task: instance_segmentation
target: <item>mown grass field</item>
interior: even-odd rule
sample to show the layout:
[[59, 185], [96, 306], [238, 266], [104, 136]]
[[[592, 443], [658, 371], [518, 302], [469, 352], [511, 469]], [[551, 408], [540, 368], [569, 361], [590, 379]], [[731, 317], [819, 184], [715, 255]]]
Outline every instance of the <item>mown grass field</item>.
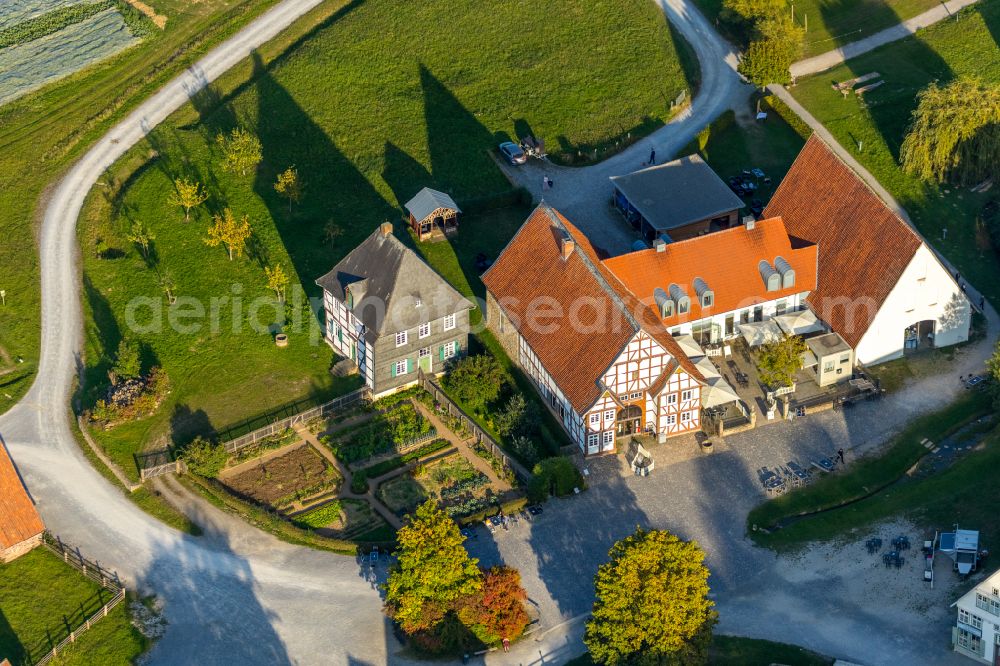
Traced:
[[[930, 9], [939, 4], [936, 0], [800, 0], [794, 3], [794, 16], [798, 24], [806, 28], [803, 57], [817, 55], [863, 38]], [[718, 16], [723, 4], [722, 0], [695, 0], [697, 6], [712, 20]], [[739, 41], [739, 35], [728, 34], [730, 38]], [[722, 23], [721, 27], [724, 31], [726, 26]]]
[[[898, 42], [851, 60], [841, 67], [801, 81], [791, 92], [905, 207], [917, 227], [930, 242], [960, 269], [965, 278], [995, 304], [1000, 304], [1000, 266], [992, 249], [977, 240], [976, 218], [987, 201], [998, 196], [996, 187], [983, 195], [949, 186], [940, 187], [926, 184], [904, 173], [899, 166], [899, 150], [916, 103], [915, 94], [935, 80], [943, 84], [959, 76], [974, 76], [989, 82], [1000, 82], [1000, 0], [983, 0], [950, 19], [919, 32], [915, 37]], [[870, 72], [879, 72], [886, 83], [865, 95], [864, 102], [852, 96], [845, 100], [830, 88], [830, 82], [849, 79]]]
[[[435, 267], [465, 292], [477, 290], [473, 256], [482, 250], [494, 258], [520, 224], [526, 211], [476, 213], [519, 200], [489, 154], [498, 140], [528, 130], [546, 139], [553, 150], [596, 144], [655, 127], [669, 117], [669, 101], [688, 85], [675, 42], [657, 5], [643, 0], [563, 0], [538, 6], [517, 2], [498, 3], [486, 13], [472, 0], [401, 5], [384, 0], [347, 4], [300, 39], [270, 45], [151, 135], [148, 142], [128, 154], [90, 198], [80, 230], [87, 316], [87, 367], [92, 386], [101, 381], [126, 327], [128, 303], [140, 296], [164, 303], [164, 327], [135, 335], [144, 346], [147, 363], [164, 367], [174, 389], [156, 416], [95, 435], [123, 465], [142, 444], [181, 442], [302, 396], [332, 394], [352, 389], [356, 380], [334, 381], [328, 372], [333, 356], [327, 346], [293, 330], [289, 349], [276, 349], [270, 334], [246, 326], [250, 300], [269, 297], [262, 267], [281, 263], [312, 297], [318, 294], [313, 282], [384, 220], [397, 221], [397, 235], [410, 241], [400, 221], [402, 204], [426, 184], [453, 194], [467, 212], [457, 241], [420, 247]], [[195, 299], [209, 312], [212, 298], [241, 296], [244, 312], [234, 316], [229, 305], [220, 309], [218, 331], [181, 332], [166, 322], [168, 309], [157, 280], [165, 271], [175, 276], [178, 296]], [[230, 263], [223, 249], [203, 245], [210, 214], [225, 207], [249, 216], [255, 233], [249, 255]], [[237, 126], [251, 128], [263, 143], [263, 160], [255, 174], [224, 174], [214, 136]], [[187, 222], [166, 200], [177, 177], [197, 178], [212, 196]], [[276, 174], [294, 164], [305, 184], [304, 198], [292, 210], [272, 189]], [[149, 261], [126, 238], [133, 220], [148, 224], [156, 236]], [[120, 259], [97, 258], [95, 250], [98, 237], [120, 252]], [[275, 313], [265, 307], [261, 323], [272, 324]], [[340, 233], [333, 240], [325, 232], [330, 225]]]
[[36, 223], [45, 191], [100, 133], [173, 75], [205, 53], [209, 47], [273, 4], [275, 0], [227, 2], [223, 0], [207, 0], [195, 3], [184, 0], [148, 0], [157, 12], [168, 17], [166, 28], [135, 47], [16, 101], [0, 106], [0, 168], [5, 176], [0, 181], [0, 254], [0, 288], [6, 292], [6, 305], [0, 305], [0, 412], [6, 411], [27, 389], [36, 370], [39, 350], [39, 280], [35, 236]]
[[[11, 661], [12, 666], [29, 666], [33, 664], [74, 629], [111, 599], [112, 594], [81, 574], [44, 548], [37, 548], [13, 562], [0, 565], [0, 653]], [[146, 649], [146, 639], [131, 625], [127, 615], [126, 606], [123, 602], [60, 655], [56, 663], [69, 665], [102, 664], [128, 664]]]
[[[977, 392], [965, 396], [942, 410], [916, 419], [882, 454], [852, 462], [844, 472], [828, 475], [778, 498], [764, 502], [749, 513], [747, 521], [750, 535], [758, 544], [780, 550], [800, 547], [811, 541], [834, 539], [894, 516], [906, 516], [925, 521], [930, 527], [950, 525], [956, 521], [974, 523], [981, 529], [1000, 536], [1000, 521], [987, 506], [996, 506], [987, 499], [998, 494], [992, 469], [998, 454], [997, 434], [991, 436], [986, 450], [961, 459], [951, 467], [926, 478], [908, 479], [897, 484], [911, 467], [928, 452], [920, 443], [925, 437], [937, 443], [971, 421], [990, 412], [991, 395]], [[770, 529], [781, 524], [785, 526], [767, 533], [752, 530], [753, 525]], [[969, 507], [969, 498], [978, 496], [984, 501]]]

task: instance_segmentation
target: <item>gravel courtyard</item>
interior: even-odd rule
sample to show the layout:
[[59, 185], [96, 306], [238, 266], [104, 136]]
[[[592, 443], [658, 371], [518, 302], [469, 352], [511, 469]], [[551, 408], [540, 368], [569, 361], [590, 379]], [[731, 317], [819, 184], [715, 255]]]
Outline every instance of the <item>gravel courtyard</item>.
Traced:
[[[885, 571], [879, 558], [866, 555], [863, 541], [879, 530], [860, 532], [855, 543], [819, 544], [802, 553], [780, 556], [755, 546], [744, 536], [747, 511], [766, 498], [755, 475], [757, 469], [834, 454], [842, 446], [848, 459], [876, 450], [916, 414], [935, 409], [963, 390], [957, 376], [980, 370], [993, 345], [988, 338], [959, 350], [948, 364], [948, 371], [912, 380], [902, 389], [878, 402], [862, 403], [843, 411], [830, 411], [783, 423], [764, 425], [718, 442], [712, 454], [701, 454], [693, 438], [672, 440], [651, 449], [657, 467], [648, 479], [631, 476], [621, 456], [597, 458], [584, 462], [590, 488], [579, 496], [548, 502], [541, 516], [492, 535], [481, 528], [467, 546], [485, 564], [503, 561], [520, 569], [532, 602], [536, 603], [541, 617], [540, 630], [510, 653], [522, 664], [557, 663], [582, 652], [583, 621], [593, 602], [592, 578], [613, 543], [639, 526], [669, 529], [682, 537], [697, 539], [706, 552], [712, 575], [710, 582], [720, 615], [718, 631], [796, 643], [828, 655], [863, 663], [959, 664], [963, 661], [949, 652], [950, 574], [944, 567], [939, 571], [941, 582], [931, 594], [924, 592], [917, 555], [904, 569]], [[928, 537], [910, 525], [883, 526], [884, 536], [907, 533], [914, 545]]]

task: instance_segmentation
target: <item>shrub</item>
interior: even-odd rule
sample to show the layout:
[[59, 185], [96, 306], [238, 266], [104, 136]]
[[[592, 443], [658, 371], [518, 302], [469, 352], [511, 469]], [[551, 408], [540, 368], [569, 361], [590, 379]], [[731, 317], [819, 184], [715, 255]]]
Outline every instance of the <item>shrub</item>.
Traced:
[[533, 503], [545, 502], [549, 495], [564, 496], [573, 492], [574, 488], [578, 488], [582, 490], [585, 486], [582, 475], [570, 459], [566, 457], [557, 457], [543, 460], [533, 468], [533, 477], [528, 484], [528, 499]]
[[481, 411], [490, 403], [497, 399], [507, 379], [505, 372], [495, 357], [489, 354], [479, 354], [466, 357], [453, 364], [443, 381], [444, 388], [460, 402], [477, 412]]
[[367, 470], [360, 470], [353, 474], [350, 486], [352, 492], [356, 494], [364, 494], [368, 492], [369, 486]]
[[117, 379], [129, 379], [141, 377], [141, 363], [138, 345], [132, 341], [124, 338], [119, 344], [114, 365], [112, 369], [112, 383], [116, 383]]
[[339, 501], [334, 501], [313, 509], [293, 517], [291, 520], [296, 526], [308, 529], [322, 528], [340, 519], [342, 510], [341, 505]]
[[537, 445], [530, 438], [523, 436], [516, 436], [511, 443], [511, 450], [517, 457], [529, 466], [535, 465], [538, 461], [540, 457]]
[[188, 470], [200, 476], [211, 478], [216, 478], [228, 461], [228, 455], [223, 445], [198, 437], [185, 446], [181, 453], [181, 459], [186, 463]]

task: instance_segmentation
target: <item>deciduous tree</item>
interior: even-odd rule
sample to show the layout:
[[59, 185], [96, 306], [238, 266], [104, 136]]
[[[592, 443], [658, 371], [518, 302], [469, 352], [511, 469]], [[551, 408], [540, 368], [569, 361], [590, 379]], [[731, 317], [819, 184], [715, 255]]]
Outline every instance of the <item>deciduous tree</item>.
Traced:
[[490, 354], [480, 354], [464, 358], [455, 363], [444, 379], [445, 388], [459, 400], [475, 411], [480, 411], [497, 398], [506, 382], [506, 376], [498, 361]]
[[217, 477], [228, 461], [228, 454], [223, 445], [198, 437], [183, 448], [180, 456], [190, 471], [201, 476], [211, 478]]
[[761, 346], [757, 353], [757, 362], [760, 378], [768, 386], [774, 387], [791, 386], [795, 375], [802, 366], [802, 360], [801, 356], [807, 349], [806, 344], [801, 337], [795, 335], [786, 337], [779, 341], [769, 342]]
[[515, 569], [500, 565], [484, 572], [481, 589], [459, 608], [458, 617], [483, 643], [496, 644], [506, 638], [512, 640], [520, 636], [530, 622], [524, 603], [528, 596], [521, 585], [520, 573]]
[[331, 245], [334, 245], [337, 239], [343, 235], [343, 229], [332, 219], [326, 222], [323, 231], [323, 237], [326, 242]]
[[185, 221], [189, 221], [190, 217], [190, 210], [204, 202], [208, 198], [208, 194], [204, 190], [199, 182], [186, 179], [177, 179], [174, 181], [175, 191], [168, 197], [168, 201], [171, 205], [183, 207], [185, 214]]
[[216, 141], [223, 151], [224, 160], [223, 165], [224, 171], [238, 173], [244, 176], [258, 165], [262, 158], [262, 146], [260, 140], [253, 134], [244, 128], [239, 127], [232, 129], [229, 135], [221, 134], [217, 135]]
[[943, 86], [933, 83], [918, 93], [918, 104], [912, 115], [911, 125], [901, 147], [900, 156], [904, 170], [924, 180], [969, 185], [989, 177], [1000, 178], [1000, 85], [986, 83], [974, 78], [961, 78]]
[[121, 340], [118, 347], [114, 363], [111, 370], [110, 375], [112, 383], [117, 383], [118, 380], [137, 378], [141, 376], [141, 361], [139, 347], [134, 341], [126, 338]]
[[176, 289], [176, 284], [172, 274], [170, 271], [164, 271], [160, 276], [160, 286], [168, 300], [168, 304], [172, 304], [176, 301], [176, 297], [174, 293]]
[[685, 542], [666, 531], [636, 529], [636, 533], [616, 543], [609, 552], [610, 561], [600, 567], [595, 579], [596, 595], [592, 618], [587, 624], [584, 640], [595, 662], [612, 666], [623, 664], [704, 664], [706, 651], [717, 616], [709, 599], [708, 570], [703, 564], [704, 553], [695, 542]]
[[419, 507], [397, 534], [397, 563], [390, 573], [385, 586], [385, 608], [390, 617], [394, 618], [405, 632], [411, 634], [433, 628], [463, 599], [477, 592], [481, 586], [481, 573], [477, 566], [477, 560], [470, 558], [463, 545], [465, 538], [460, 532], [456, 523], [443, 511], [437, 508], [435, 501], [429, 500]]
[[134, 221], [131, 226], [127, 238], [137, 246], [139, 247], [144, 257], [149, 258], [149, 248], [153, 240], [155, 240], [155, 236], [149, 227], [144, 222], [138, 221]]
[[250, 237], [252, 232], [248, 218], [245, 214], [241, 219], [237, 219], [230, 208], [225, 208], [222, 215], [213, 215], [213, 224], [208, 231], [208, 237], [203, 240], [209, 247], [215, 247], [221, 244], [226, 246], [229, 258], [232, 262], [234, 256], [242, 256], [247, 241]]
[[275, 192], [289, 200], [289, 212], [291, 212], [293, 203], [298, 203], [301, 199], [303, 187], [297, 170], [293, 165], [278, 175], [274, 186]]
[[762, 19], [755, 24], [754, 36], [742, 58], [739, 65], [739, 72], [755, 85], [762, 88], [772, 83], [787, 83], [790, 79], [790, 66], [801, 53], [804, 36], [804, 30], [793, 22], [787, 15], [778, 15]]
[[281, 264], [276, 264], [273, 268], [269, 267], [264, 268], [268, 283], [268, 288], [272, 289], [280, 301], [284, 302], [287, 286], [289, 282], [289, 277], [284, 271]]

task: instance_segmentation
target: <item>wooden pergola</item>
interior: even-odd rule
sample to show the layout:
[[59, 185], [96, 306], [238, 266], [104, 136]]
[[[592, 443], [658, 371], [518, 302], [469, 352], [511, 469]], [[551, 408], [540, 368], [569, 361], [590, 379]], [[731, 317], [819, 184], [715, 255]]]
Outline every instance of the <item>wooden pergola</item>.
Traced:
[[421, 241], [437, 236], [441, 237], [458, 232], [458, 215], [462, 212], [450, 196], [444, 193], [425, 187], [404, 205], [409, 215], [409, 222], [415, 236]]

